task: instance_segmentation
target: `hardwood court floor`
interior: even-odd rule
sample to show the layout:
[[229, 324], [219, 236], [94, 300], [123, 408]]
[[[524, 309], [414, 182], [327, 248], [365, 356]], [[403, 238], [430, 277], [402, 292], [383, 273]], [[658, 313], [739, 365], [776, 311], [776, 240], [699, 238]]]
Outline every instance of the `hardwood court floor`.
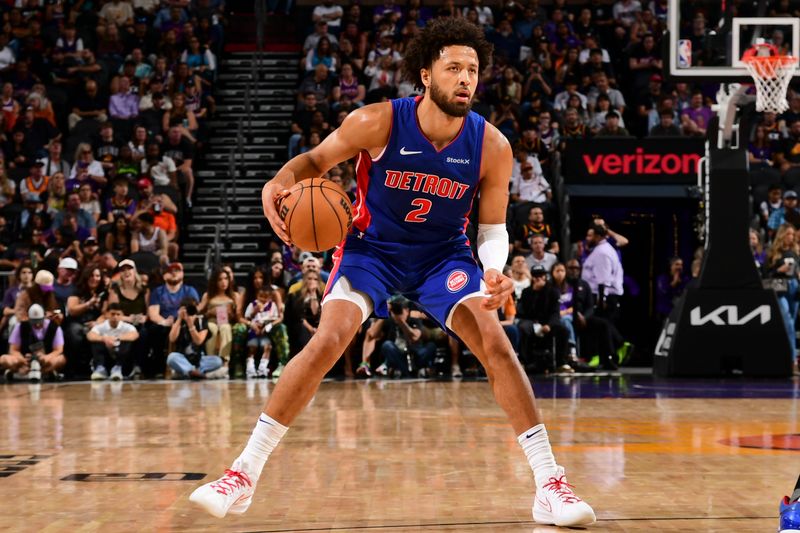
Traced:
[[[220, 521], [197, 511], [186, 498], [198, 484], [218, 477], [243, 446], [273, 384], [258, 382], [78, 383], [0, 386], [0, 519], [0, 531], [340, 531], [555, 532], [564, 530], [532, 523], [533, 482], [529, 467], [486, 382], [325, 382], [307, 411], [297, 420], [267, 465], [249, 512]], [[798, 434], [798, 393], [779, 399], [670, 398], [656, 392], [651, 398], [626, 398], [613, 383], [587, 399], [579, 388], [554, 393], [557, 382], [543, 379], [536, 386], [557, 457], [580, 494], [595, 507], [599, 520], [589, 531], [759, 532], [776, 530], [778, 499], [790, 492], [800, 470], [800, 455], [791, 438], [771, 436]], [[736, 446], [755, 442], [786, 449], [765, 449]], [[192, 472], [204, 481], [181, 479]]]

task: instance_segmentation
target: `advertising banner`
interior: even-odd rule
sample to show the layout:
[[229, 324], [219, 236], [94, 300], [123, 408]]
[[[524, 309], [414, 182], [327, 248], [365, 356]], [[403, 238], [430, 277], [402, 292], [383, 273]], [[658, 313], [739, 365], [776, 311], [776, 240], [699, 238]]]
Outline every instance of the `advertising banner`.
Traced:
[[696, 184], [698, 162], [705, 152], [703, 138], [688, 138], [668, 137], [637, 139], [633, 138], [601, 138], [585, 140], [568, 140], [563, 159], [564, 176], [566, 184], [606, 184], [611, 185], [640, 184]]

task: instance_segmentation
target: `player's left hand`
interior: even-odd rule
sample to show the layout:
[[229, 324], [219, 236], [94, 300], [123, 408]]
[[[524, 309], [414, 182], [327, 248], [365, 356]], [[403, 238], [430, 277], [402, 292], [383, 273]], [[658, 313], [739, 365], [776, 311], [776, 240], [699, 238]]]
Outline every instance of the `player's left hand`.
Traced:
[[514, 289], [513, 284], [511, 279], [495, 269], [489, 269], [484, 273], [484, 278], [487, 288], [485, 292], [487, 296], [481, 303], [482, 308], [489, 311], [494, 311], [501, 307], [512, 293]]

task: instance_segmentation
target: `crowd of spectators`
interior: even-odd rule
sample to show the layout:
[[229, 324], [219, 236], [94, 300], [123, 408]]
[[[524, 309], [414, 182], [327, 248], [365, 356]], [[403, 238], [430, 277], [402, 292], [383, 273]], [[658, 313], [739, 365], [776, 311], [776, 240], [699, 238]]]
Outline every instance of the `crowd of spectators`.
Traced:
[[120, 380], [121, 373], [159, 365], [136, 359], [143, 351], [151, 354], [148, 330], [154, 322], [148, 286], [164, 287], [179, 269], [180, 228], [192, 206], [195, 159], [205, 148], [207, 120], [214, 112], [213, 90], [223, 41], [224, 5], [220, 0], [104, 0], [92, 2], [5, 2], [0, 8], [4, 22], [0, 34], [0, 77], [2, 84], [0, 123], [0, 268], [14, 273], [3, 301], [2, 338], [8, 344], [0, 363], [9, 376], [59, 377], [109, 376]]

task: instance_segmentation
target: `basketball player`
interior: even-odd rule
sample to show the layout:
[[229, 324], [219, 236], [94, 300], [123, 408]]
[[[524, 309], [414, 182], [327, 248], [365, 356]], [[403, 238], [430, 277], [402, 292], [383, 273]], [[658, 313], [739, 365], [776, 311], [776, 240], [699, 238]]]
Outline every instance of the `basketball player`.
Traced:
[[[482, 69], [491, 59], [491, 47], [478, 27], [459, 19], [432, 20], [408, 48], [405, 63], [406, 74], [424, 91], [424, 96], [365, 106], [353, 113], [314, 150], [291, 159], [262, 190], [264, 212], [278, 236], [289, 244], [291, 237], [275, 209], [275, 199], [297, 181], [320, 176], [337, 163], [357, 157], [358, 193], [352, 230], [336, 252], [334, 267], [324, 300], [319, 328], [306, 347], [286, 366], [243, 452], [220, 479], [197, 488], [189, 498], [216, 517], [246, 512], [265, 463], [295, 418], [316, 393], [319, 384], [371, 313], [387, 318], [387, 299], [396, 291], [416, 302], [439, 324], [462, 339], [484, 366], [496, 399], [509, 418], [534, 474], [537, 490], [532, 514], [536, 522], [566, 526], [586, 525], [595, 522], [593, 509], [574, 494], [561, 466], [556, 465], [545, 428], [537, 413], [532, 388], [501, 326], [496, 311], [513, 291], [512, 281], [501, 274], [507, 258], [509, 241], [505, 226], [509, 181], [512, 169], [512, 150], [505, 136], [469, 109]], [[465, 234], [467, 216], [477, 193], [480, 197], [478, 252], [484, 271], [479, 270]]]

